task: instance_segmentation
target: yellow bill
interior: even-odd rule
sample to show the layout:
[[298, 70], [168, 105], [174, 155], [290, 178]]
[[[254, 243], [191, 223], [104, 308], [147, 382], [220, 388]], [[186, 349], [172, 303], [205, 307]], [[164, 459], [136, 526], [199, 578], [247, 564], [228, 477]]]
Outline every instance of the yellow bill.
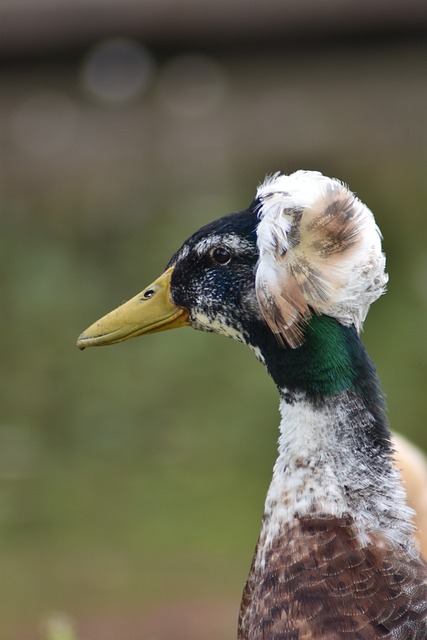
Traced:
[[93, 324], [80, 335], [77, 341], [77, 346], [81, 349], [88, 347], [115, 344], [143, 334], [153, 333], [189, 325], [189, 314], [187, 310], [176, 306], [172, 301], [170, 295], [170, 284], [173, 267], [169, 267], [158, 279], [137, 295]]

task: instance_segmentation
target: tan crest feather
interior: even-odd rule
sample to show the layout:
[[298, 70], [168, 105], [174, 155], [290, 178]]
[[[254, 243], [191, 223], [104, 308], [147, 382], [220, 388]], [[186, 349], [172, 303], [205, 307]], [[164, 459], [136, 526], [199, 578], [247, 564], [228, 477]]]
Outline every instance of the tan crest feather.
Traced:
[[288, 176], [276, 174], [259, 188], [257, 195], [260, 201], [260, 222], [257, 230], [260, 258], [256, 275], [256, 290], [258, 302], [265, 321], [281, 342], [293, 347], [300, 346], [304, 337], [304, 325], [312, 313], [329, 315], [346, 325], [354, 324], [359, 332], [371, 303], [383, 293], [386, 286], [385, 259], [381, 249], [381, 236], [371, 211], [340, 182], [317, 173], [300, 171]]

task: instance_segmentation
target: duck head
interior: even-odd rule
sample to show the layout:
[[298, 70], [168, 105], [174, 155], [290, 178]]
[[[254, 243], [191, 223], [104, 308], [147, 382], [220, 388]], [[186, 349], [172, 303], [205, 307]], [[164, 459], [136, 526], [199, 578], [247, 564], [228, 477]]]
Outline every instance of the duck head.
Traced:
[[118, 343], [136, 336], [184, 326], [225, 335], [247, 344], [258, 351], [267, 339], [274, 338], [275, 348], [295, 349], [304, 344], [306, 329], [312, 316], [329, 316], [344, 326], [353, 326], [359, 332], [371, 302], [383, 293], [387, 280], [384, 270], [385, 260], [381, 250], [381, 237], [371, 212], [340, 182], [315, 172], [299, 171], [291, 175], [277, 174], [268, 178], [258, 189], [255, 199], [247, 209], [221, 218], [201, 228], [188, 239], [171, 259], [162, 275], [132, 299], [91, 325], [79, 338], [77, 343], [80, 348]]

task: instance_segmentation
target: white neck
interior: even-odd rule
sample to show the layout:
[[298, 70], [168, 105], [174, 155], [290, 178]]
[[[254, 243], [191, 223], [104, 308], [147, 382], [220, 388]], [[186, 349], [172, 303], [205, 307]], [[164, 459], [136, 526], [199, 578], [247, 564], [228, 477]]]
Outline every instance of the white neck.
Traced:
[[281, 401], [280, 409], [282, 418], [280, 426], [279, 454], [274, 467], [272, 481], [267, 495], [259, 549], [267, 550], [276, 537], [299, 518], [316, 514], [323, 514], [339, 517], [347, 515], [353, 518], [363, 544], [369, 544], [370, 533], [380, 532], [396, 544], [403, 545], [408, 548], [412, 546], [412, 510], [406, 506], [406, 498], [397, 469], [393, 465], [389, 451], [376, 445], [373, 436], [376, 427], [374, 419], [358, 396], [350, 392], [345, 392], [326, 401], [321, 407], [315, 405], [302, 394], [291, 402]]

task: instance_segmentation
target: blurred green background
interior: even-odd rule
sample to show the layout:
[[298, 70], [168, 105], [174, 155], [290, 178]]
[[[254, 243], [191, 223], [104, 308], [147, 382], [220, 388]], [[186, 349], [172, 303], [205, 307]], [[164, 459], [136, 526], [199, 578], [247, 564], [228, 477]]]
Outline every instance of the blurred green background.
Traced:
[[221, 215], [248, 205], [266, 172], [316, 169], [344, 180], [374, 212], [384, 235], [390, 278], [389, 293], [371, 308], [363, 338], [376, 365], [386, 394], [392, 426], [426, 448], [425, 428], [427, 272], [427, 47], [425, 14], [412, 12], [412, 27], [390, 9], [371, 18], [360, 3], [360, 22], [326, 2], [325, 15], [305, 13], [308, 5], [269, 1], [260, 15], [235, 6], [231, 23], [224, 3], [189, 22], [191, 3], [162, 2], [163, 17], [156, 22], [152, 3], [114, 12], [109, 23], [100, 1], [92, 13], [76, 5], [74, 12], [34, 1], [33, 12], [15, 15], [11, 3], [0, 3], [1, 386], [3, 399], [0, 426], [0, 638], [7, 640], [60, 640], [69, 637], [54, 620], [64, 615], [81, 640], [233, 639], [239, 603], [256, 540], [275, 453], [278, 418], [276, 389], [246, 348], [216, 336], [200, 334], [189, 329], [154, 335], [111, 348], [79, 352], [74, 345], [79, 333], [101, 315], [135, 294], [160, 274], [171, 255], [196, 228]]

